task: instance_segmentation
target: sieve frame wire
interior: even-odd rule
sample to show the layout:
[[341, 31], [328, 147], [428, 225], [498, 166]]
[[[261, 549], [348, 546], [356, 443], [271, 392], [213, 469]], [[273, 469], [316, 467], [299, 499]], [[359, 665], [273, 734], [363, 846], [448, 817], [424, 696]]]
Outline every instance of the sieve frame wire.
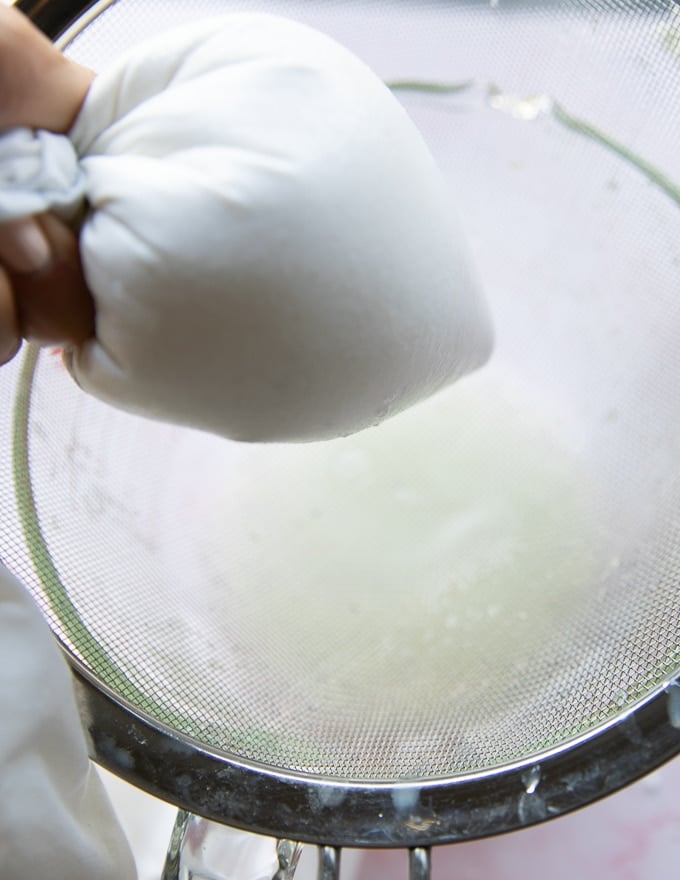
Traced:
[[[661, 170], [621, 142], [585, 120], [574, 115], [561, 104], [553, 99], [548, 99], [549, 105], [548, 112], [563, 126], [599, 144], [618, 156], [642, 173], [649, 181], [657, 186], [673, 201], [680, 207], [680, 185]], [[475, 86], [476, 81], [472, 79], [459, 82], [450, 82], [422, 80], [396, 80], [386, 81], [385, 85], [396, 94], [409, 93], [439, 97], [451, 96], [467, 91]], [[494, 87], [488, 86], [489, 91]]]
[[480, 839], [519, 830], [565, 815], [599, 800], [640, 779], [680, 753], [680, 676], [669, 678], [653, 692], [596, 729], [564, 745], [495, 768], [438, 779], [400, 779], [371, 783], [312, 776], [236, 759], [186, 737], [173, 736], [163, 725], [130, 710], [110, 688], [102, 687], [77, 658], [71, 658], [77, 702], [89, 739], [91, 759], [126, 781], [190, 813], [249, 832], [321, 846], [374, 849], [428, 847]]
[[[88, 10], [99, 5], [102, 0], [46, 0], [16, 0], [14, 5], [54, 42], [82, 17]], [[117, 0], [106, 0], [107, 5]]]

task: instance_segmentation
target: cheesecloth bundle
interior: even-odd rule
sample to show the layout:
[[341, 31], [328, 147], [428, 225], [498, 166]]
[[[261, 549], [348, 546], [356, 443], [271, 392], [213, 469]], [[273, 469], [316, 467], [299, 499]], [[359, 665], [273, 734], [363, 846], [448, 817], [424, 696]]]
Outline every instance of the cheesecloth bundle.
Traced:
[[1, 219], [53, 208], [72, 217], [87, 201], [80, 239], [83, 268], [96, 305], [96, 338], [67, 353], [69, 368], [80, 387], [124, 409], [244, 440], [311, 440], [342, 435], [382, 421], [484, 362], [491, 346], [489, 320], [454, 220], [445, 184], [418, 131], [386, 86], [360, 61], [324, 34], [275, 16], [245, 14], [195, 22], [146, 42], [98, 76], [68, 137], [17, 130], [0, 139]]

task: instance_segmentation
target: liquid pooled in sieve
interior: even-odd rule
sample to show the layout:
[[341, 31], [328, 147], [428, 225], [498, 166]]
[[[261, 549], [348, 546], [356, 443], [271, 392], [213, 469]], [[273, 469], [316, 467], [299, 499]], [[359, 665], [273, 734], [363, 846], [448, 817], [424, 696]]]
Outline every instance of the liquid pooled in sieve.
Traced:
[[535, 645], [588, 595], [603, 548], [583, 468], [560, 444], [546, 421], [483, 377], [476, 377], [378, 428], [330, 444], [241, 448], [218, 490], [209, 528], [228, 536], [229, 552], [207, 559], [203, 582], [221, 585], [220, 602], [249, 651], [271, 670], [272, 679], [322, 692], [350, 713], [379, 693], [389, 704], [406, 706], [416, 698], [446, 699], [482, 688], [488, 677], [528, 668]]

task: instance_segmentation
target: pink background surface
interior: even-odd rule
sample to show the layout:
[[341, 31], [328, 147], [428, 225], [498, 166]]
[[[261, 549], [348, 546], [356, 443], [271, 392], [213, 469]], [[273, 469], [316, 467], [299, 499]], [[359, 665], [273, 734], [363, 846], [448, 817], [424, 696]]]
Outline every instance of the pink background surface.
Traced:
[[[475, 842], [436, 848], [433, 853], [432, 880], [595, 880], [678, 880], [680, 872], [680, 761], [676, 759], [645, 779], [595, 804], [569, 815], [523, 831]], [[174, 810], [107, 774], [103, 774], [116, 808], [133, 847], [139, 868], [139, 880], [158, 880], [174, 817]], [[351, 851], [343, 854], [341, 880], [407, 880], [408, 860], [405, 851]], [[313, 853], [306, 853], [295, 880], [314, 880], [316, 860]]]
[[[676, 760], [632, 786], [577, 812], [526, 830], [486, 840], [434, 849], [432, 880], [571, 880], [577, 876], [581, 880], [677, 880], [680, 873], [680, 761]], [[403, 853], [365, 853], [357, 880], [399, 880], [407, 877], [407, 865]]]

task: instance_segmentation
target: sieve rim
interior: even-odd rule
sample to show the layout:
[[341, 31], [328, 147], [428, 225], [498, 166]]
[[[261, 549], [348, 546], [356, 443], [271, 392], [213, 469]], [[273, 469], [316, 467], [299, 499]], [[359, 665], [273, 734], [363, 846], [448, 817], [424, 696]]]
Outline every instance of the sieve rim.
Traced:
[[90, 757], [105, 769], [154, 796], [199, 816], [251, 832], [313, 844], [355, 848], [392, 848], [433, 846], [479, 839], [529, 827], [566, 814], [597, 801], [634, 782], [680, 754], [680, 671], [603, 725], [561, 745], [495, 768], [443, 778], [408, 779], [385, 782], [348, 781], [278, 769], [221, 753], [178, 733], [133, 708], [94, 676], [82, 662], [61, 645], [73, 672], [76, 700], [87, 739]]
[[[16, 0], [14, 5], [54, 42], [59, 40], [71, 26], [76, 26], [78, 31], [82, 28], [76, 24], [84, 13], [91, 9], [96, 13], [95, 7], [102, 6], [102, 0], [51, 0]], [[115, 0], [103, 0], [107, 6]], [[83, 22], [84, 27], [88, 22]]]
[[[84, 664], [61, 646], [73, 670], [76, 697], [92, 759], [129, 782], [166, 801], [210, 819], [250, 831], [317, 844], [368, 848], [417, 847], [482, 838], [540, 823], [596, 801], [633, 782], [680, 753], [680, 669], [633, 705], [586, 734], [516, 763], [450, 778], [372, 783], [304, 776], [292, 771], [280, 771], [214, 751], [159, 724], [132, 707], [94, 677]], [[111, 0], [19, 0], [16, 6], [53, 40], [67, 41], [87, 11], [106, 6]]]

